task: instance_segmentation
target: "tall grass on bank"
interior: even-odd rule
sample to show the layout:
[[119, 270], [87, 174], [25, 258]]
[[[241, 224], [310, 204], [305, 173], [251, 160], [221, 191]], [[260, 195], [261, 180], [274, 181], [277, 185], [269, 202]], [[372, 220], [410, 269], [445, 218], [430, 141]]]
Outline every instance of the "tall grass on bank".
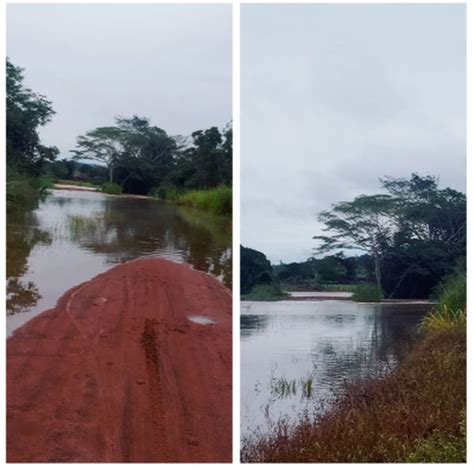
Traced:
[[14, 169], [8, 167], [7, 171], [6, 196], [7, 212], [22, 210], [34, 209], [42, 196], [46, 195], [48, 189], [52, 188], [53, 184], [51, 179], [43, 176], [35, 177], [27, 176], [18, 172]]
[[212, 189], [191, 191], [177, 196], [176, 200], [178, 203], [206, 210], [220, 216], [232, 214], [232, 190], [230, 187], [223, 186]]
[[176, 187], [162, 187], [155, 189], [149, 194], [150, 196], [175, 202], [182, 205], [193, 207], [205, 210], [219, 216], [226, 216], [232, 214], [232, 187], [224, 186], [214, 188], [205, 190], [195, 190], [184, 192], [180, 192]]

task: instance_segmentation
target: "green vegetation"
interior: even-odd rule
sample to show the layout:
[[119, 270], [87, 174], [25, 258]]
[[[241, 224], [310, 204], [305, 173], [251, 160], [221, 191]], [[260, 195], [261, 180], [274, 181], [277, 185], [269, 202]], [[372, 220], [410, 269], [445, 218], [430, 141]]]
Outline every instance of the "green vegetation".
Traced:
[[274, 274], [272, 265], [263, 253], [252, 249], [240, 246], [241, 270], [241, 293], [242, 299], [265, 300], [275, 300], [279, 299], [283, 296], [278, 279]]
[[436, 290], [439, 296], [439, 303], [436, 309], [424, 317], [420, 325], [420, 330], [423, 332], [433, 333], [444, 332], [465, 332], [467, 318], [466, 309], [467, 293], [465, 265], [461, 264], [457, 271], [443, 281]]
[[427, 298], [438, 283], [455, 268], [457, 261], [466, 255], [466, 195], [450, 188], [439, 189], [437, 178], [429, 175], [423, 176], [412, 174], [410, 178], [385, 178], [380, 180], [384, 193], [372, 195], [360, 195], [351, 201], [338, 203], [329, 210], [320, 213], [319, 217], [324, 226], [325, 235], [319, 235], [314, 238], [320, 241], [319, 253], [331, 252], [345, 249], [362, 251], [369, 255], [373, 263], [372, 276], [377, 285], [382, 288], [387, 298]]
[[101, 186], [101, 191], [108, 194], [115, 195], [120, 195], [122, 192], [122, 188], [119, 184], [113, 183], [107, 183], [109, 182], [105, 183]]
[[271, 284], [262, 284], [254, 286], [250, 292], [246, 294], [241, 296], [241, 300], [262, 301], [275, 301], [283, 299], [286, 297], [285, 293], [281, 289], [279, 285], [275, 283]]
[[113, 125], [102, 126], [78, 136], [76, 148], [72, 151], [73, 159], [58, 160], [59, 150], [55, 147], [47, 147], [40, 142], [38, 128], [49, 122], [54, 113], [51, 102], [43, 96], [23, 87], [23, 70], [15, 66], [7, 59], [7, 153], [9, 210], [25, 201], [35, 200], [43, 186], [43, 182], [33, 182], [36, 177], [45, 176], [56, 181], [66, 181], [70, 184], [102, 187], [104, 192], [111, 194], [125, 193], [157, 196], [172, 199], [222, 215], [232, 213], [232, 127], [230, 123], [222, 131], [216, 127], [195, 131], [188, 137], [170, 135], [164, 130], [151, 124], [149, 118], [134, 116], [130, 118], [117, 117]]
[[172, 195], [174, 200], [181, 204], [206, 210], [220, 216], [232, 214], [232, 188], [222, 186], [213, 189], [205, 190], [200, 190], [190, 191], [182, 194]]
[[8, 168], [7, 173], [6, 194], [7, 212], [29, 209], [35, 208], [40, 198], [47, 193], [47, 190], [53, 186], [51, 180], [46, 177], [35, 177], [19, 173], [15, 168]]
[[383, 292], [381, 288], [375, 284], [370, 284], [361, 284], [356, 286], [353, 292], [352, 300], [358, 302], [381, 302], [383, 299]]
[[[232, 180], [232, 129], [230, 125], [221, 131], [216, 127], [193, 132], [190, 137], [172, 136], [162, 129], [151, 124], [148, 118], [135, 116], [129, 118], [116, 118], [114, 125], [104, 126], [89, 131], [78, 137], [76, 147], [72, 152], [77, 161], [85, 159], [95, 161], [106, 170], [108, 183], [120, 184], [124, 193], [150, 195], [168, 199], [188, 192], [215, 189], [222, 187], [230, 187]], [[227, 207], [217, 207], [216, 204], [228, 204], [228, 198], [215, 204], [213, 195], [210, 202], [204, 201], [205, 206], [209, 205], [221, 212], [228, 211]], [[197, 202], [202, 203], [201, 197], [196, 196]]]
[[439, 290], [441, 305], [432, 313], [426, 316], [421, 325], [423, 335], [394, 372], [380, 379], [371, 379], [348, 386], [343, 396], [336, 400], [330, 411], [317, 419], [304, 418], [294, 427], [283, 421], [279, 422], [269, 435], [257, 434], [244, 440], [242, 451], [242, 462], [421, 462], [433, 463], [466, 461], [466, 310], [465, 273], [460, 271], [447, 278]]
[[54, 113], [51, 103], [43, 96], [25, 87], [23, 83], [24, 78], [22, 69], [13, 65], [7, 57], [6, 64], [6, 150], [7, 175], [6, 194], [8, 212], [34, 208], [42, 194], [52, 185], [50, 179], [41, 176], [46, 163], [55, 159], [58, 153], [57, 148], [44, 146], [40, 141], [38, 129], [49, 122]]

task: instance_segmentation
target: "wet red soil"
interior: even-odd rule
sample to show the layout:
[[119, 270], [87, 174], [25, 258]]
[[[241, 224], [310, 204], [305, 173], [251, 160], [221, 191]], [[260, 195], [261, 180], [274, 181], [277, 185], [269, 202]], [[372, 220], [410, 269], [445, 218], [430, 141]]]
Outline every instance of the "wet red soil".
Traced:
[[[7, 461], [13, 462], [231, 462], [232, 343], [231, 328], [231, 292], [213, 278], [188, 266], [155, 259], [130, 262], [116, 267], [90, 281], [71, 289], [61, 298], [56, 307], [41, 314], [20, 328], [7, 342]], [[192, 323], [187, 316], [206, 316], [217, 322], [211, 326]]]

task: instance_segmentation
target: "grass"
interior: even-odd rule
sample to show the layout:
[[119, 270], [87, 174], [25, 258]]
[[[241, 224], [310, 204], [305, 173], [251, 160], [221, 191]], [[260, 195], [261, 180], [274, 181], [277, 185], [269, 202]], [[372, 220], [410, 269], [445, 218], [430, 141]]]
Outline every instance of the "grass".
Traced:
[[383, 292], [381, 288], [374, 284], [361, 284], [354, 287], [353, 293], [352, 300], [358, 302], [381, 302], [383, 298]]
[[119, 195], [122, 193], [122, 189], [121, 185], [114, 183], [104, 183], [101, 187], [101, 191], [104, 193], [114, 195]]
[[465, 309], [459, 309], [456, 311], [449, 309], [447, 305], [441, 305], [435, 310], [423, 318], [420, 324], [420, 330], [423, 332], [444, 332], [461, 331], [465, 329], [467, 317]]
[[275, 301], [284, 299], [287, 295], [283, 292], [278, 284], [266, 284], [264, 285], [258, 285], [253, 288], [251, 292], [241, 297], [242, 300], [255, 301]]
[[191, 191], [177, 196], [176, 201], [180, 204], [186, 205], [206, 210], [216, 215], [222, 216], [232, 214], [232, 190], [230, 187], [223, 186], [212, 189]]
[[52, 179], [45, 177], [35, 177], [27, 176], [18, 172], [12, 168], [7, 168], [6, 197], [7, 212], [26, 210], [35, 208], [41, 197], [47, 194], [48, 189], [52, 188]]

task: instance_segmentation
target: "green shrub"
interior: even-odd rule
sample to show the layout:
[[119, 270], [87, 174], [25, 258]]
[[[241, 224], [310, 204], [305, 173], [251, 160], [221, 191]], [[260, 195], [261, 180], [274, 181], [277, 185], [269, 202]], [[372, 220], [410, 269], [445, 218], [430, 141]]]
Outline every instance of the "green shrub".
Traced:
[[223, 186], [212, 189], [192, 191], [179, 195], [177, 199], [178, 203], [195, 207], [209, 211], [217, 215], [230, 215], [232, 212], [232, 190], [230, 187]]
[[462, 310], [466, 307], [466, 275], [465, 271], [459, 271], [444, 280], [437, 288], [435, 291], [439, 300], [439, 304], [448, 308], [448, 309], [453, 311]]
[[361, 284], [355, 286], [353, 294], [352, 299], [357, 302], [381, 302], [383, 299], [383, 293], [382, 289], [378, 286], [374, 284]]
[[34, 177], [25, 175], [20, 173], [15, 169], [11, 167], [7, 169], [6, 198], [8, 212], [12, 211], [30, 209], [35, 208], [41, 196], [46, 194], [48, 189], [52, 187], [52, 180], [47, 177]]
[[441, 305], [435, 310], [425, 316], [420, 323], [420, 330], [423, 332], [446, 332], [464, 330], [466, 325], [466, 310], [460, 309], [455, 311], [450, 309], [445, 305]]
[[260, 301], [274, 301], [282, 299], [285, 297], [285, 294], [277, 283], [270, 284], [258, 285], [253, 288], [249, 294], [241, 296], [243, 300]]
[[101, 188], [101, 191], [108, 194], [115, 195], [119, 195], [122, 193], [122, 189], [121, 185], [114, 183], [104, 183]]
[[428, 332], [439, 332], [464, 331], [466, 324], [466, 274], [464, 270], [459, 270], [454, 274], [445, 279], [437, 288], [435, 291], [439, 299], [439, 303], [438, 307], [423, 318], [420, 324], [420, 330]]
[[164, 199], [173, 201], [178, 199], [180, 193], [176, 187], [161, 186], [163, 187], [154, 188], [149, 194], [149, 196], [156, 198]]

